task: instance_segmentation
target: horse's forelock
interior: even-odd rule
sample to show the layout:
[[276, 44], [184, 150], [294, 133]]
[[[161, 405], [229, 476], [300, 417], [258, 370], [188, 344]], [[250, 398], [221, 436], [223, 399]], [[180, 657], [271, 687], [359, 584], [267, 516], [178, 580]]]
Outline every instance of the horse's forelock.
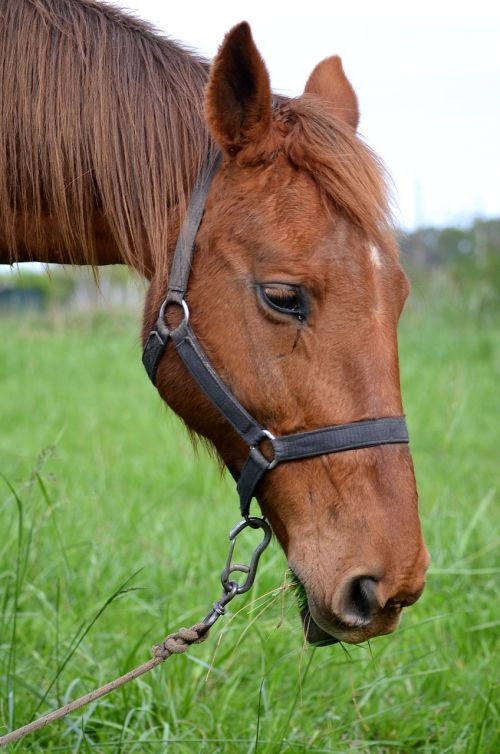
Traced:
[[389, 178], [381, 160], [363, 141], [351, 126], [338, 119], [325, 103], [314, 97], [306, 95], [282, 104], [277, 117], [287, 124], [288, 133], [284, 141], [284, 148], [288, 157], [297, 167], [308, 171], [331, 202], [373, 242], [382, 247], [387, 245], [392, 235], [392, 220], [389, 201]]

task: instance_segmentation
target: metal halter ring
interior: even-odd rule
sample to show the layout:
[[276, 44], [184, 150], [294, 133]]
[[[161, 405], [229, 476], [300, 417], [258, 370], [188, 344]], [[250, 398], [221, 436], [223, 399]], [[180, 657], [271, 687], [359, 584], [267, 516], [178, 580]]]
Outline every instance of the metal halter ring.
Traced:
[[278, 461], [276, 451], [274, 447], [273, 442], [276, 438], [268, 429], [262, 429], [263, 433], [270, 441], [273, 448], [274, 455], [273, 459], [269, 463], [267, 470], [271, 470], [277, 465]]
[[159, 320], [168, 327], [167, 323], [166, 325], [165, 314], [166, 308], [170, 305], [180, 305], [183, 310], [183, 319], [181, 323], [187, 325], [189, 321], [190, 314], [188, 306], [184, 298], [180, 302], [169, 300], [167, 297], [163, 302], [160, 309], [159, 314]]

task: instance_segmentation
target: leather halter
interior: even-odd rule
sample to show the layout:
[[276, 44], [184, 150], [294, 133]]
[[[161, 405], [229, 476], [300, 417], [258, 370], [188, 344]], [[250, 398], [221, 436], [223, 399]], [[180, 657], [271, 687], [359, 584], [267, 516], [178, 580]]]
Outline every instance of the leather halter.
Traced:
[[[263, 476], [279, 463], [332, 453], [388, 444], [409, 443], [405, 418], [400, 416], [377, 418], [321, 428], [311, 431], [276, 437], [251, 416], [220, 378], [207, 357], [189, 323], [189, 310], [185, 300], [197, 232], [202, 219], [206, 199], [212, 179], [220, 164], [219, 155], [206, 176], [199, 176], [194, 187], [187, 213], [176, 245], [166, 298], [161, 307], [155, 327], [150, 333], [144, 348], [142, 359], [149, 377], [154, 384], [159, 363], [170, 340], [173, 344], [186, 369], [206, 396], [249, 447], [249, 453], [240, 475], [230, 469], [236, 481], [242, 515], [247, 519], [251, 501]], [[175, 329], [170, 329], [165, 320], [165, 309], [172, 304], [182, 305], [184, 318]], [[274, 457], [269, 461], [258, 447], [264, 439], [272, 446]]]

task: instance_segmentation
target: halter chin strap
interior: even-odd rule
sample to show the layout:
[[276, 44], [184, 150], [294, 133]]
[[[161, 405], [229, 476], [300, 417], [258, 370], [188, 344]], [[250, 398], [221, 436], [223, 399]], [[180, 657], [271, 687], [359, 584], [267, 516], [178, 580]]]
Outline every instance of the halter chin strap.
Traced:
[[[249, 515], [250, 503], [263, 476], [279, 463], [333, 453], [388, 444], [409, 443], [405, 417], [384, 417], [321, 428], [312, 431], [276, 437], [252, 417], [220, 378], [207, 357], [189, 323], [189, 310], [185, 300], [197, 232], [202, 219], [206, 199], [212, 179], [220, 164], [219, 155], [205, 176], [198, 178], [192, 193], [189, 207], [176, 245], [166, 298], [161, 307], [155, 327], [149, 334], [143, 353], [143, 364], [154, 385], [159, 364], [170, 339], [187, 370], [207, 397], [249, 447], [249, 454], [240, 474], [230, 470], [237, 483], [241, 512], [246, 519]], [[183, 321], [174, 329], [170, 329], [165, 320], [165, 310], [172, 303], [183, 307]], [[272, 446], [273, 457], [270, 461], [259, 448], [263, 440]]]

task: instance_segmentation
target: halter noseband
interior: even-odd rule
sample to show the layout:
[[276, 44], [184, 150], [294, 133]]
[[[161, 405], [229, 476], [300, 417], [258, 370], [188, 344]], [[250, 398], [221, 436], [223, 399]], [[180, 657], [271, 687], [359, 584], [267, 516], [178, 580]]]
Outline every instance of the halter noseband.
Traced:
[[[409, 443], [405, 417], [385, 417], [320, 428], [312, 431], [275, 437], [270, 431], [260, 425], [245, 409], [220, 378], [209, 361], [189, 323], [189, 310], [185, 300], [197, 232], [202, 219], [206, 199], [211, 182], [220, 162], [219, 156], [205, 177], [198, 177], [192, 193], [186, 216], [176, 245], [166, 298], [161, 307], [155, 327], [150, 333], [144, 348], [142, 360], [149, 377], [154, 384], [159, 363], [170, 339], [186, 369], [206, 396], [249, 447], [249, 453], [240, 475], [230, 469], [236, 481], [242, 516], [248, 518], [251, 501], [263, 476], [279, 463], [338, 452], [381, 445]], [[169, 329], [165, 320], [165, 309], [172, 304], [180, 305], [183, 310], [183, 321], [174, 329]], [[274, 454], [270, 462], [258, 447], [265, 439], [271, 444]]]

